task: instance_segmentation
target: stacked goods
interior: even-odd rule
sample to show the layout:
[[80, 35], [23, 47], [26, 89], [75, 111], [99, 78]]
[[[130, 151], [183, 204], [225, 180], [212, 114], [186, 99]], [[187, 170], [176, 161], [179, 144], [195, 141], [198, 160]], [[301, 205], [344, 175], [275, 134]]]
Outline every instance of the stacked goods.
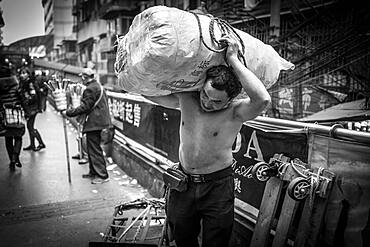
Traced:
[[67, 109], [67, 103], [66, 90], [70, 81], [67, 79], [62, 79], [54, 77], [52, 79], [45, 83], [52, 92], [56, 107], [58, 111], [62, 111]]
[[203, 86], [206, 70], [215, 65], [225, 64], [224, 58], [226, 46], [218, 41], [224, 34], [228, 35], [239, 43], [239, 58], [264, 84], [266, 88], [271, 87], [278, 79], [280, 70], [294, 69], [294, 65], [284, 59], [270, 46], [246, 33], [232, 27], [223, 20], [207, 15], [201, 15], [163, 6], [156, 6], [147, 9], [135, 17], [128, 33], [123, 37], [119, 38], [116, 58], [115, 69], [119, 84], [125, 91], [151, 96], [165, 95], [175, 92], [197, 90]]
[[53, 92], [53, 94], [57, 110], [62, 111], [67, 109], [67, 103], [66, 92], [64, 91], [58, 91], [60, 90]]
[[80, 102], [82, 95], [83, 91], [84, 91], [85, 87], [84, 85], [80, 83], [75, 83], [77, 84], [70, 84], [68, 88], [68, 90], [70, 93], [72, 103], [72, 107], [75, 108], [77, 108], [80, 104], [82, 102]]

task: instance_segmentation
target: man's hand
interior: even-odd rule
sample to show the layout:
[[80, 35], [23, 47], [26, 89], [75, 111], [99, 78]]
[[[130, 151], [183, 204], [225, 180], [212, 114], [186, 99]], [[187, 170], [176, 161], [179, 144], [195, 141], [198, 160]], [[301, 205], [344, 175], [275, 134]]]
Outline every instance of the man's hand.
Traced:
[[62, 111], [62, 114], [63, 112], [66, 116], [70, 117], [70, 113], [73, 109], [70, 105], [67, 109]]
[[229, 36], [227, 35], [223, 35], [220, 39], [219, 41], [228, 45], [226, 52], [226, 58], [228, 63], [230, 60], [235, 58], [238, 59], [238, 56], [239, 46], [237, 42]]

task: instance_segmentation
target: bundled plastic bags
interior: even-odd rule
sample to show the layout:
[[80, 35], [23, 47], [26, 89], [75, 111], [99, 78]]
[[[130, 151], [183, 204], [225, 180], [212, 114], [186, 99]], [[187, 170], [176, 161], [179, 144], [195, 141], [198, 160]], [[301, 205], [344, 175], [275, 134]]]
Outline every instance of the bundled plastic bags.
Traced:
[[213, 66], [224, 64], [224, 47], [218, 41], [222, 34], [227, 34], [239, 42], [240, 54], [240, 59], [264, 84], [269, 89], [278, 79], [280, 70], [294, 69], [294, 65], [284, 59], [270, 46], [242, 31], [233, 28], [222, 20], [206, 15], [199, 15], [174, 8], [162, 6], [156, 6], [147, 9], [136, 16], [127, 34], [118, 40], [118, 46], [116, 58], [115, 69], [120, 87], [126, 91], [151, 96], [165, 95], [181, 91], [194, 91], [202, 87], [208, 69]]

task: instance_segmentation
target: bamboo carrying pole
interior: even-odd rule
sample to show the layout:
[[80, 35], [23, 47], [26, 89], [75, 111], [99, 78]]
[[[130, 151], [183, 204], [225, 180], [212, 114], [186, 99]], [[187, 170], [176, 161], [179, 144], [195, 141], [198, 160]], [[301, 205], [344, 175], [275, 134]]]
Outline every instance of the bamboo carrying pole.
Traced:
[[294, 121], [259, 116], [254, 120], [248, 122], [254, 122], [257, 124], [279, 127], [294, 128], [298, 128], [307, 129], [315, 133], [319, 134], [333, 137], [338, 139], [354, 141], [363, 143], [370, 144], [370, 133], [345, 129], [340, 127], [339, 125], [335, 125], [331, 127], [320, 125], [319, 124], [305, 123]]
[[62, 114], [63, 123], [64, 135], [65, 139], [66, 151], [67, 167], [68, 173], [68, 180], [70, 184], [71, 182], [71, 177], [70, 164], [69, 153], [68, 136], [67, 131], [66, 120], [64, 116]]

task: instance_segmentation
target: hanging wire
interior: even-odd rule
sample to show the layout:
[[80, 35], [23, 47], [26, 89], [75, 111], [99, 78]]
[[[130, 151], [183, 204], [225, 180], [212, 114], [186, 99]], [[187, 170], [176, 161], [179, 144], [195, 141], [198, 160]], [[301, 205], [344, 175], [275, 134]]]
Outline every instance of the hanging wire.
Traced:
[[[306, 80], [301, 81], [296, 83], [294, 83], [284, 86], [286, 88], [292, 88], [297, 87], [304, 84], [308, 84], [308, 82], [313, 81], [319, 78], [324, 76], [326, 74], [320, 74], [320, 75], [313, 77], [309, 78]], [[362, 59], [367, 56], [370, 55], [370, 51], [369, 53], [364, 54], [356, 59], [349, 62], [348, 63], [334, 69], [328, 71], [327, 73], [332, 73], [341, 69], [357, 61]], [[277, 89], [275, 90], [271, 90], [269, 91], [271, 95], [272, 94], [281, 91], [281, 89]]]

